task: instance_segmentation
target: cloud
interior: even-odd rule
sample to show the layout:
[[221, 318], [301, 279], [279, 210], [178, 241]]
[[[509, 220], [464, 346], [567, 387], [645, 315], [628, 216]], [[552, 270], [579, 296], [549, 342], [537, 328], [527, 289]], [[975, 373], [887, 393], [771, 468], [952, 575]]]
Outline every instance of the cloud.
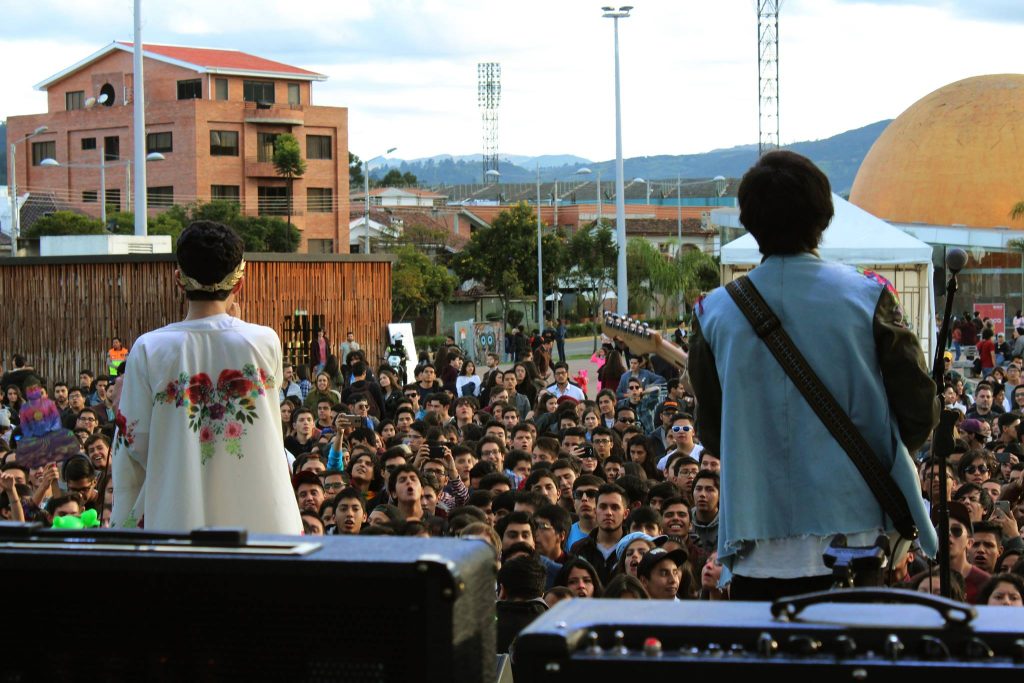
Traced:
[[871, 5], [888, 8], [903, 6], [914, 6], [940, 10], [958, 18], [985, 21], [1024, 23], [1024, 4], [1019, 0], [836, 0], [840, 3], [849, 4]]

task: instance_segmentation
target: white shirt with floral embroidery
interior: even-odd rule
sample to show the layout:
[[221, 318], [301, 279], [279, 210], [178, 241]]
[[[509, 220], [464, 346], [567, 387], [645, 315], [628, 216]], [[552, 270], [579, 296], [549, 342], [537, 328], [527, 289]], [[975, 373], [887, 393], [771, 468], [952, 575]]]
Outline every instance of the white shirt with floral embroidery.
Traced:
[[118, 430], [113, 456], [114, 501], [112, 523], [119, 527], [134, 527], [141, 522], [147, 529], [185, 531], [204, 526], [236, 526], [258, 533], [301, 534], [302, 526], [281, 446], [283, 439], [276, 381], [283, 376], [280, 340], [274, 331], [224, 314], [171, 324], [144, 335], [134, 344], [128, 359], [117, 419]]

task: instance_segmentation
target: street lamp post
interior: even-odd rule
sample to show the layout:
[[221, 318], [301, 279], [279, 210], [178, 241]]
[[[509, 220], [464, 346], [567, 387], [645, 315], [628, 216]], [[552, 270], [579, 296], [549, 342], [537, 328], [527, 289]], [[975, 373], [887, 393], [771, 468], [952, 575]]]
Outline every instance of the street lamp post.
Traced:
[[677, 236], [681, 249], [682, 239], [682, 219], [681, 186], [681, 178], [679, 174], [677, 174]]
[[538, 325], [539, 329], [544, 330], [544, 324], [543, 277], [542, 262], [542, 225], [540, 209], [541, 209], [541, 182], [538, 162], [536, 169], [537, 207], [537, 276], [538, 298]]
[[619, 67], [618, 22], [620, 18], [628, 18], [633, 6], [621, 6], [617, 10], [609, 5], [602, 8], [604, 18], [612, 18], [614, 25], [615, 106], [616, 156], [616, 235], [619, 248], [617, 263], [617, 313], [624, 317], [628, 312], [628, 294], [626, 274], [627, 267], [626, 258], [626, 236], [625, 221], [623, 164], [621, 130], [620, 65]]
[[9, 147], [10, 169], [10, 193], [11, 215], [10, 235], [11, 239], [11, 256], [17, 256], [17, 240], [20, 233], [20, 210], [17, 197], [16, 164], [16, 145], [48, 131], [46, 124], [38, 127], [31, 133], [11, 142]]
[[[364, 189], [365, 209], [364, 218], [365, 240], [365, 253], [370, 254], [370, 213], [369, 176], [368, 165], [369, 159], [363, 161], [364, 181]], [[381, 156], [385, 156], [393, 152], [398, 148], [388, 148], [388, 150]]]
[[[105, 147], [101, 145], [100, 163], [63, 163], [51, 158], [44, 159], [40, 162], [40, 166], [51, 167], [80, 168], [100, 168], [100, 182], [99, 199], [101, 206], [101, 221], [105, 228], [107, 225], [105, 174], [106, 168], [111, 167], [124, 166], [126, 170], [125, 180], [126, 188], [126, 197], [131, 198], [131, 173], [132, 161], [126, 159], [107, 163], [105, 156]], [[145, 162], [161, 161], [165, 160], [165, 156], [157, 151], [146, 154]]]

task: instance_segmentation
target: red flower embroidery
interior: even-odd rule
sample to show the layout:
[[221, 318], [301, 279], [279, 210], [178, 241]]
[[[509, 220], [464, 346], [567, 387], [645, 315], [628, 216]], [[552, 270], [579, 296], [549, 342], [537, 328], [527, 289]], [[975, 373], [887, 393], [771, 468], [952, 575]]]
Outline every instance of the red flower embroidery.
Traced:
[[212, 429], [208, 426], [203, 426], [199, 431], [199, 437], [201, 443], [208, 443], [213, 441], [214, 437], [214, 433]]
[[217, 383], [217, 389], [222, 395], [236, 398], [240, 398], [248, 394], [253, 389], [253, 383], [243, 375], [240, 371], [232, 369], [225, 369], [220, 373]]
[[168, 403], [173, 402], [176, 400], [178, 393], [178, 386], [177, 382], [172, 381], [167, 384], [165, 389], [166, 399]]
[[209, 400], [213, 387], [212, 379], [206, 373], [198, 373], [190, 378], [187, 393], [190, 401], [195, 404], [204, 404]]

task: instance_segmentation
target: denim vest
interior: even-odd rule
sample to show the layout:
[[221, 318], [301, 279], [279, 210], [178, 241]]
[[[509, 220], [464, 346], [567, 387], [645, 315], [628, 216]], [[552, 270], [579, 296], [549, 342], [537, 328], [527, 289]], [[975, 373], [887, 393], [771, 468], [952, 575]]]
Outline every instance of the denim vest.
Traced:
[[[730, 558], [749, 541], [863, 532], [876, 528], [893, 528], [847, 453], [838, 445], [723, 288], [718, 288], [701, 301], [697, 312], [701, 331], [714, 357], [722, 392], [721, 466], [722, 483], [719, 524], [719, 558], [730, 567]], [[937, 539], [927, 514], [916, 469], [903, 441], [887, 398], [873, 335], [874, 314], [885, 284], [878, 277], [845, 265], [824, 261], [812, 254], [769, 257], [749, 274], [752, 281], [817, 374], [864, 435], [877, 457], [887, 466], [907, 500], [920, 532], [919, 543], [930, 557], [936, 553]]]

